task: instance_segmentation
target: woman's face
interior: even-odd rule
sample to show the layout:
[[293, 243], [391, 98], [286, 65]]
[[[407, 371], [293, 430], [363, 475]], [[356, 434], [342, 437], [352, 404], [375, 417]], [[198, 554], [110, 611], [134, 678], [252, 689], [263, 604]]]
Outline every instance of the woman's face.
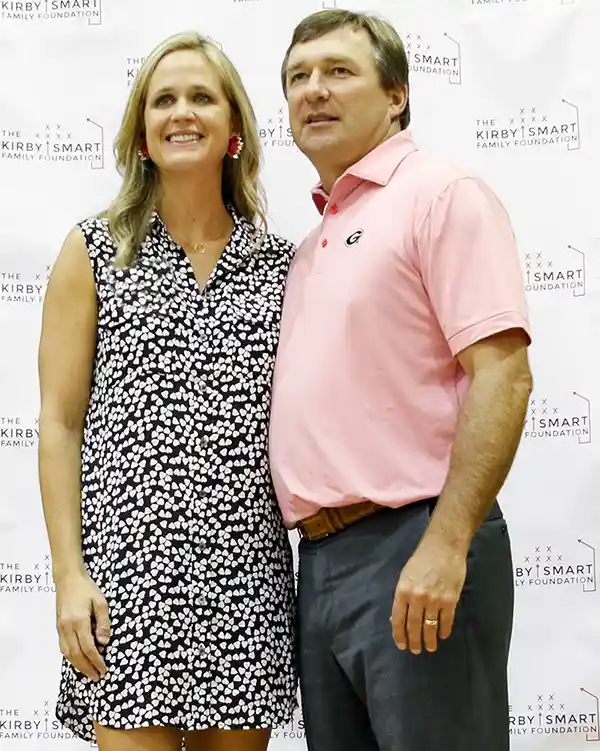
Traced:
[[231, 107], [223, 91], [219, 75], [201, 52], [192, 50], [170, 52], [158, 64], [150, 79], [144, 115], [146, 144], [149, 155], [160, 171], [169, 172], [216, 168], [220, 167], [225, 156], [232, 131]]

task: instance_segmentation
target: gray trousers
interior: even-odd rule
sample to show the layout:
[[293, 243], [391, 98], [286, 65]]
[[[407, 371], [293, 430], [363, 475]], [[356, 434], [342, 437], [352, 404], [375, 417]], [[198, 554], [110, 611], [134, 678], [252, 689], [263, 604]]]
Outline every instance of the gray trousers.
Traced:
[[390, 618], [394, 594], [399, 575], [426, 528], [435, 502], [435, 498], [398, 509], [386, 509], [320, 541], [301, 540], [299, 558], [299, 665], [306, 738], [309, 751], [507, 751], [509, 747], [507, 664], [512, 627], [514, 590], [510, 543], [506, 523], [497, 504], [474, 538], [468, 557], [467, 580], [457, 608], [452, 636], [438, 643], [437, 652], [415, 655], [397, 649], [392, 637]]

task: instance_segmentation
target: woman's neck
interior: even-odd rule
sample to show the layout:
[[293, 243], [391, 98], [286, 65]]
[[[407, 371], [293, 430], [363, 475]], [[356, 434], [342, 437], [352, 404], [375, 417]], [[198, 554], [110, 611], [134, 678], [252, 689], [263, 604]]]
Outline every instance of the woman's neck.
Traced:
[[169, 232], [176, 236], [181, 236], [187, 241], [193, 241], [217, 239], [231, 227], [231, 218], [223, 202], [221, 190], [221, 174], [216, 177], [192, 175], [188, 177], [179, 174], [161, 178], [161, 186], [157, 209]]

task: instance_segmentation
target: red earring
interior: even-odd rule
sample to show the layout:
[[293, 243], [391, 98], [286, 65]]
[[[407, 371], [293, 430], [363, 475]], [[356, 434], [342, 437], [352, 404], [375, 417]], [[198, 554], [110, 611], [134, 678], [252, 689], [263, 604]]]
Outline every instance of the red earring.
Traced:
[[149, 155], [147, 147], [146, 140], [144, 139], [143, 138], [140, 149], [138, 150], [138, 154], [139, 158], [143, 161], [145, 161], [149, 159]]
[[235, 134], [230, 137], [227, 152], [230, 157], [234, 159], [238, 159], [241, 152], [243, 148], [244, 144], [242, 137], [238, 134]]

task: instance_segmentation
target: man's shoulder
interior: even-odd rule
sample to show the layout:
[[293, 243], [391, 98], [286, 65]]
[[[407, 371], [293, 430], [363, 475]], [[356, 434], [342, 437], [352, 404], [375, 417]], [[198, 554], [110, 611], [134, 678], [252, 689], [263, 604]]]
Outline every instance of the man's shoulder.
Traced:
[[481, 182], [481, 177], [473, 170], [449, 158], [427, 149], [419, 149], [412, 154], [411, 161], [405, 170], [400, 169], [396, 170], [390, 181], [390, 186], [401, 187], [408, 178], [412, 190], [417, 191], [425, 197], [432, 199], [460, 181], [466, 181]]

